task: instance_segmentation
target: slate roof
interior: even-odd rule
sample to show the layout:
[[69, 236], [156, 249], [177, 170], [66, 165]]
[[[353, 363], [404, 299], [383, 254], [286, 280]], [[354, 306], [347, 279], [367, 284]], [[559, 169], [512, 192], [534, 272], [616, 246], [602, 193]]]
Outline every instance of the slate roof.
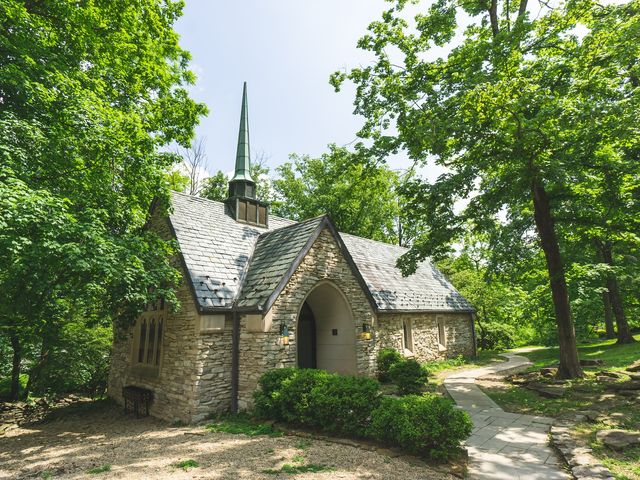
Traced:
[[263, 305], [275, 290], [297, 257], [303, 249], [312, 235], [322, 223], [322, 216], [288, 226], [266, 233], [259, 237], [254, 252], [250, 261], [246, 278], [237, 303], [239, 307]]
[[[181, 250], [194, 293], [202, 310], [225, 310], [233, 307], [249, 309], [264, 305], [280, 284], [287, 281], [286, 276], [294, 262], [304, 254], [304, 249], [310, 247], [317, 230], [330, 223], [325, 216], [298, 223], [270, 215], [268, 228], [253, 226], [237, 222], [225, 213], [225, 204], [173, 192], [173, 212], [168, 217]], [[472, 307], [430, 262], [422, 262], [415, 274], [404, 278], [395, 266], [396, 259], [405, 252], [404, 248], [333, 231], [338, 236], [338, 243], [347, 250], [344, 254], [348, 261], [353, 260], [356, 275], [366, 286], [369, 295], [379, 312], [410, 311], [473, 311]]]
[[473, 311], [471, 304], [462, 296], [436, 267], [427, 260], [420, 263], [415, 273], [407, 277], [403, 277], [396, 265], [398, 258], [408, 250], [403, 247], [387, 244], [347, 234], [341, 233], [341, 237], [366, 283], [380, 311]]
[[[249, 259], [252, 253], [257, 239], [266, 229], [239, 223], [225, 213], [225, 204], [174, 192], [172, 205], [174, 209], [169, 218], [174, 231], [199, 305], [203, 308], [231, 308], [239, 291]], [[295, 223], [275, 216], [269, 216], [269, 229], [276, 229]]]

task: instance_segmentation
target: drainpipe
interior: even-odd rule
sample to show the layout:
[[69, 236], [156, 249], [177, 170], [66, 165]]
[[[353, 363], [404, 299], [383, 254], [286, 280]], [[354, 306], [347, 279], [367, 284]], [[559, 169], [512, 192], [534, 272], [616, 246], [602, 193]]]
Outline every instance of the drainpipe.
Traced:
[[238, 413], [238, 400], [239, 378], [239, 351], [240, 329], [240, 320], [237, 312], [233, 310], [232, 317], [232, 365], [231, 376], [232, 374], [231, 383], [231, 413]]
[[470, 317], [471, 321], [472, 338], [473, 342], [473, 356], [476, 357], [477, 355], [477, 343], [475, 327], [475, 323], [476, 315], [475, 313], [471, 313]]

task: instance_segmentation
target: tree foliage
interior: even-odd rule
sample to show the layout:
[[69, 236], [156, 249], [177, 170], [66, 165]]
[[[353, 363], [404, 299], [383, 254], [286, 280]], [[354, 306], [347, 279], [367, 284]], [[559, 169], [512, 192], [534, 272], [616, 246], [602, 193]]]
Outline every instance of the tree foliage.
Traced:
[[400, 220], [400, 201], [396, 189], [399, 183], [399, 175], [384, 165], [377, 165], [356, 151], [352, 152], [345, 148], [329, 145], [329, 151], [318, 158], [302, 155], [292, 155], [290, 161], [277, 168], [279, 176], [273, 183], [275, 199], [272, 209], [277, 215], [296, 220], [304, 220], [328, 213], [340, 231], [368, 238], [395, 243], [402, 239], [402, 231], [398, 228]]
[[[182, 2], [146, 0], [140, 2], [96, 1], [79, 4], [62, 0], [43, 2], [8, 0], [0, 4], [0, 205], [0, 337], [12, 347], [13, 397], [21, 368], [26, 367], [30, 375], [28, 390], [45, 390], [50, 369], [64, 365], [64, 358], [92, 362], [80, 353], [84, 342], [91, 342], [84, 329], [93, 329], [99, 343], [110, 334], [103, 327], [112, 320], [131, 321], [147, 300], [151, 286], [155, 288], [153, 296], [162, 295], [175, 304], [173, 289], [179, 279], [169, 261], [174, 248], [144, 228], [152, 200], [156, 197], [159, 209], [168, 207], [168, 182], [165, 173], [178, 158], [159, 150], [171, 142], [189, 145], [196, 122], [207, 109], [189, 98], [185, 87], [195, 79], [187, 67], [189, 54], [180, 48], [172, 26], [181, 13]], [[72, 362], [67, 368], [80, 367]]]
[[[560, 217], [574, 205], [598, 197], [602, 210], [596, 220], [611, 225], [618, 215], [632, 231], [638, 218], [637, 120], [640, 45], [636, 41], [640, 20], [638, 0], [621, 5], [602, 6], [590, 0], [569, 1], [553, 8], [544, 3], [540, 15], [530, 15], [527, 0], [517, 2], [437, 1], [410, 22], [402, 15], [408, 1], [398, 0], [357, 44], [375, 55], [374, 64], [331, 77], [337, 89], [346, 78], [357, 84], [356, 111], [366, 119], [360, 135], [373, 140], [372, 153], [382, 156], [403, 149], [419, 164], [429, 158], [449, 169], [434, 184], [415, 180], [404, 187], [413, 211], [420, 212], [425, 228], [401, 263], [406, 272], [414, 268], [417, 261], [429, 255], [442, 258], [449, 253], [451, 244], [461, 238], [470, 223], [474, 232], [489, 234], [491, 246], [520, 245], [522, 239], [535, 235], [544, 254], [560, 343], [560, 377], [581, 376], [566, 278], [566, 259], [562, 250], [562, 232], [580, 222], [575, 213]], [[621, 181], [608, 186], [609, 165], [623, 173]], [[454, 40], [464, 14], [468, 21], [460, 42]], [[468, 205], [460, 211], [458, 201], [467, 199]], [[601, 212], [617, 211], [604, 221]], [[437, 47], [447, 52], [442, 57], [434, 53]]]

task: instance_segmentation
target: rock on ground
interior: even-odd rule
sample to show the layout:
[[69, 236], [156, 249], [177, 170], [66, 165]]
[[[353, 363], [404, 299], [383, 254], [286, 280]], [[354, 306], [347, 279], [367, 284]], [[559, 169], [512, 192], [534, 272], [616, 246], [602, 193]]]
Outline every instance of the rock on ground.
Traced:
[[601, 441], [607, 446], [615, 450], [622, 450], [630, 446], [640, 445], [640, 432], [636, 432], [614, 429], [607, 430], [601, 430], [597, 432], [596, 437], [599, 441]]

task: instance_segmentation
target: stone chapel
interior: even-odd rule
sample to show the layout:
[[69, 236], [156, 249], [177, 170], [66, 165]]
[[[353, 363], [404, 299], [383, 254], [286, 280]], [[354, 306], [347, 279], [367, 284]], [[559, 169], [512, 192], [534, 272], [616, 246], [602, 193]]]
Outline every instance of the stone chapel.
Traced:
[[297, 222], [271, 215], [268, 204], [256, 198], [255, 183], [250, 174], [249, 129], [246, 83], [243, 92], [235, 172], [229, 183], [228, 197], [223, 203], [173, 192], [171, 213], [164, 217], [152, 211], [149, 226], [168, 239], [176, 239], [180, 252], [177, 261], [184, 280], [177, 293], [182, 308], [172, 313], [162, 300], [148, 306], [132, 327], [115, 331], [108, 387], [109, 396], [123, 403], [122, 387], [135, 386], [151, 390], [150, 414], [170, 421], [197, 422], [212, 414], [250, 408], [259, 376], [268, 369], [292, 366], [323, 369], [348, 375], [376, 375], [376, 355], [381, 347], [391, 347], [422, 362], [440, 358], [475, 354], [474, 309], [431, 262], [422, 262], [415, 273], [405, 278], [395, 264], [406, 248], [338, 232], [328, 215]]

